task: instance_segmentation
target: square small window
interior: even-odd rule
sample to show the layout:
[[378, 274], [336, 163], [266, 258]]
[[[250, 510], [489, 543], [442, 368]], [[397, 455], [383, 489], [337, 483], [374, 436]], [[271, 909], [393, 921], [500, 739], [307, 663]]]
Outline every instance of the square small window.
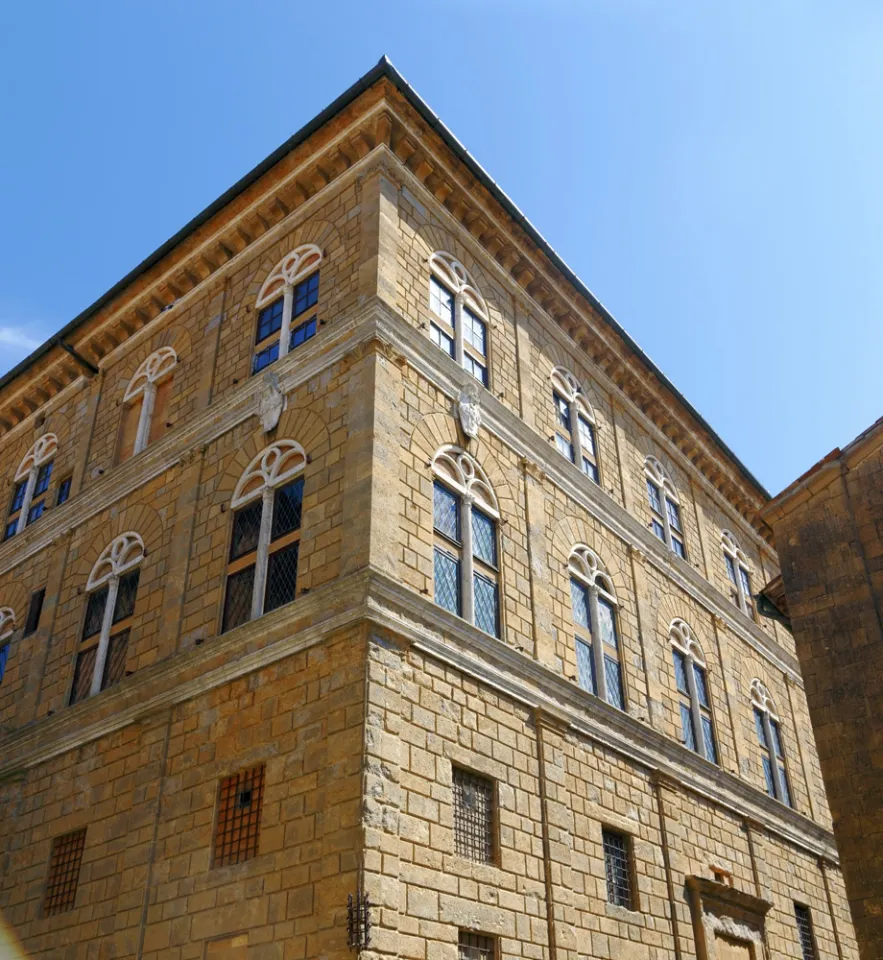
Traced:
[[496, 940], [492, 937], [465, 931], [459, 931], [458, 960], [496, 960]]
[[602, 835], [605, 863], [607, 898], [610, 903], [629, 909], [633, 909], [630, 838], [624, 834], [604, 828]]
[[258, 856], [262, 798], [264, 785], [264, 764], [239, 772], [220, 781], [217, 800], [217, 814], [213, 850], [213, 866], [218, 867], [236, 864]]
[[493, 780], [455, 767], [453, 771], [453, 792], [455, 848], [458, 855], [478, 862], [492, 863], [494, 857], [495, 808]]
[[47, 916], [68, 911], [74, 907], [86, 836], [86, 828], [55, 838], [52, 844], [48, 873], [43, 902], [43, 914]]
[[45, 588], [41, 588], [31, 594], [29, 606], [23, 636], [28, 636], [34, 633], [38, 628], [45, 595]]

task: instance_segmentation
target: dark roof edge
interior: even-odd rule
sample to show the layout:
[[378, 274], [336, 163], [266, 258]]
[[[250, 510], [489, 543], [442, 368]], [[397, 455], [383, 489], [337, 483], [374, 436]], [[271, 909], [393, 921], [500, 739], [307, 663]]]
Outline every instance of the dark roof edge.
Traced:
[[57, 345], [140, 276], [159, 262], [190, 234], [200, 227], [265, 174], [288, 153], [299, 145], [382, 77], [387, 77], [503, 207], [560, 271], [647, 366], [650, 370], [698, 422], [761, 495], [769, 501], [771, 495], [700, 414], [615, 319], [513, 202], [466, 149], [384, 55], [378, 63], [311, 120], [169, 239], [99, 298], [21, 362], [0, 378], [0, 390]]

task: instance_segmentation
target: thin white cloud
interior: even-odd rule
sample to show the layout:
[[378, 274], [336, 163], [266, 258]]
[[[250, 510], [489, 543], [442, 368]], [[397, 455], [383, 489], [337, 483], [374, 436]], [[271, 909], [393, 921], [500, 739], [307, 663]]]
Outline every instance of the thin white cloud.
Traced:
[[41, 344], [41, 340], [35, 339], [19, 329], [14, 327], [0, 326], [0, 345], [18, 348], [29, 351], [33, 351]]

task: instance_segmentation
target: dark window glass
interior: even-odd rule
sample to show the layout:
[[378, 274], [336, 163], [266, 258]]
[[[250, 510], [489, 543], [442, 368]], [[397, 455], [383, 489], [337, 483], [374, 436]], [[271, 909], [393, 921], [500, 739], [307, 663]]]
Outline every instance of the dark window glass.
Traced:
[[268, 306], [263, 308], [258, 315], [258, 320], [255, 343], [258, 343], [262, 341], [273, 333], [281, 329], [283, 310], [283, 297], [280, 298]]
[[90, 692], [97, 654], [97, 645], [82, 651], [77, 656], [70, 698], [70, 704], [74, 704], [88, 697]]
[[473, 507], [472, 512], [473, 555], [483, 562], [491, 566], [497, 566], [496, 528], [495, 521], [476, 508]]
[[108, 593], [108, 587], [104, 586], [88, 595], [82, 638], [85, 639], [100, 632], [102, 624]]
[[672, 548], [675, 553], [681, 558], [686, 559], [684, 546], [683, 542], [676, 537], [672, 537]]
[[752, 595], [749, 575], [746, 569], [740, 566], [739, 572], [746, 603], [750, 603], [752, 599]]
[[304, 478], [300, 477], [292, 482], [274, 491], [274, 500], [271, 539], [274, 540], [300, 528], [301, 524], [304, 483]]
[[711, 719], [706, 716], [702, 716], [702, 730], [706, 754], [706, 758], [717, 765], [718, 762], [717, 751]]
[[597, 694], [594, 659], [591, 645], [577, 638], [576, 643], [577, 675], [578, 684], [581, 688], [593, 694]]
[[279, 355], [279, 343], [278, 340], [253, 356], [253, 374], [259, 372], [270, 364], [277, 360]]
[[230, 561], [234, 560], [256, 549], [258, 542], [262, 511], [262, 496], [234, 513], [230, 555]]
[[569, 435], [571, 431], [570, 408], [569, 404], [565, 399], [555, 392], [553, 392], [553, 401], [555, 406], [557, 422]]
[[28, 511], [28, 524], [32, 523], [44, 514], [45, 506], [45, 501], [41, 500], [30, 507]]
[[685, 695], [689, 695], [689, 690], [687, 674], [687, 663], [685, 655], [677, 649], [673, 649], [673, 658], [677, 689]]
[[449, 326], [454, 327], [455, 316], [454, 311], [454, 297], [446, 288], [433, 277], [430, 277], [430, 306], [434, 313], [447, 323]]
[[725, 561], [728, 578], [735, 586], [737, 583], [736, 570], [734, 561], [729, 555], [725, 554]]
[[14, 536], [17, 530], [17, 519], [7, 522], [4, 533], [4, 540], [7, 540]]
[[582, 417], [578, 417], [580, 438], [583, 451], [594, 457], [596, 454], [595, 437], [595, 433], [593, 425]]
[[27, 485], [27, 479], [20, 481], [15, 487], [9, 513], [14, 513], [21, 509], [22, 506]]
[[8, 658], [10, 644], [0, 647], [0, 681], [1, 683], [5, 673], [5, 669]]
[[461, 615], [460, 590], [460, 564], [458, 559], [450, 554], [436, 547], [434, 551], [434, 599], [437, 604], [457, 615]]
[[57, 494], [56, 505], [60, 505], [65, 502], [70, 496], [72, 481], [72, 477], [66, 477], [60, 482]]
[[786, 770], [784, 765], [780, 763], [778, 766], [780, 779], [782, 787], [783, 794], [781, 798], [782, 802], [789, 806], [793, 806]]
[[494, 854], [494, 786], [492, 780], [455, 768], [453, 770], [453, 793], [455, 845], [457, 854], [478, 862], [492, 863]]
[[125, 630], [110, 638], [101, 689], [105, 689], [121, 681], [125, 676], [125, 671], [129, 634], [129, 630]]
[[289, 345], [289, 350], [292, 350], [301, 345], [315, 335], [317, 323], [316, 318], [313, 317], [291, 330]]
[[670, 527], [676, 531], [681, 531], [681, 524], [679, 506], [670, 499], [666, 498], [666, 504]]
[[251, 566], [227, 577], [225, 602], [222, 623], [222, 633], [232, 629], [250, 620], [255, 568]]
[[599, 628], [602, 641], [613, 649], [618, 649], [618, 639], [616, 626], [615, 611], [613, 605], [603, 597], [598, 597], [598, 606]]
[[656, 513], [661, 514], [661, 509], [660, 494], [658, 486], [647, 478], [647, 486], [648, 496], [651, 507]]
[[775, 784], [773, 772], [770, 760], [768, 756], [762, 756], [762, 762], [767, 792], [769, 796], [775, 798], [776, 794], [775, 789]]
[[463, 359], [463, 366], [473, 377], [485, 386], [488, 386], [488, 379], [487, 368], [472, 357], [466, 353]]
[[294, 300], [293, 305], [292, 318], [296, 318], [317, 303], [319, 283], [319, 272], [317, 271], [310, 276], [296, 285], [294, 289]]
[[693, 727], [691, 707], [681, 702], [680, 707], [682, 734], [682, 739], [685, 745], [690, 749], [696, 751], [696, 745], [695, 732]]
[[50, 482], [54, 462], [50, 462], [40, 467], [37, 474], [33, 495], [35, 497], [39, 496], [46, 492]]
[[710, 703], [706, 680], [706, 675], [704, 669], [694, 663], [694, 677], [698, 699], [700, 704], [706, 709], [710, 709]]
[[607, 690], [607, 699], [610, 704], [621, 710], [625, 709], [622, 685], [621, 667], [618, 661], [605, 655], [604, 660], [604, 667]]
[[487, 354], [486, 345], [486, 324], [468, 309], [463, 307], [463, 333], [464, 341], [468, 343], [479, 353], [483, 356]]
[[796, 922], [803, 960], [816, 960], [816, 952], [813, 934], [811, 915], [808, 907], [800, 904], [795, 903], [794, 906]]
[[591, 632], [589, 608], [588, 591], [586, 587], [574, 578], [571, 578], [571, 593], [573, 613], [575, 623], [587, 631]]
[[456, 543], [460, 543], [460, 521], [459, 498], [440, 483], [436, 481], [433, 488], [433, 519], [434, 527], [437, 531]]
[[754, 712], [755, 726], [759, 744], [765, 748], [767, 747], [765, 731], [762, 712], [756, 708], [754, 708]]
[[453, 358], [455, 353], [455, 343], [454, 339], [441, 330], [435, 323], [430, 323], [430, 332], [431, 338], [435, 344]]
[[140, 570], [136, 569], [121, 577], [119, 581], [118, 590], [113, 619], [114, 624], [133, 615], [140, 574]]
[[556, 447], [560, 453], [572, 462], [574, 461], [574, 448], [572, 443], [567, 438], [556, 432], [555, 437]]
[[659, 539], [664, 541], [665, 537], [663, 524], [653, 518], [652, 524], [652, 528], [653, 532]]
[[585, 474], [589, 476], [591, 480], [597, 484], [600, 484], [599, 475], [598, 467], [586, 458], [583, 457], [582, 467]]
[[495, 960], [496, 956], [495, 940], [490, 937], [469, 932], [461, 931], [459, 935], [458, 952], [458, 960]]
[[270, 554], [268, 559], [267, 576], [264, 605], [264, 613], [269, 612], [295, 599], [298, 563], [299, 543], [296, 542], [282, 549]]
[[498, 621], [498, 602], [497, 583], [475, 572], [473, 589], [474, 598], [475, 625], [485, 632], [497, 637], [499, 630]]
[[605, 829], [602, 833], [605, 862], [608, 901], [628, 909], [632, 909], [632, 900], [629, 855], [629, 842], [627, 836]]
[[49, 916], [70, 910], [74, 907], [87, 829], [84, 828], [54, 839], [52, 845], [48, 872], [43, 901], [43, 915]]
[[38, 627], [45, 595], [45, 588], [41, 588], [31, 594], [29, 606], [23, 635], [28, 636], [34, 633]]

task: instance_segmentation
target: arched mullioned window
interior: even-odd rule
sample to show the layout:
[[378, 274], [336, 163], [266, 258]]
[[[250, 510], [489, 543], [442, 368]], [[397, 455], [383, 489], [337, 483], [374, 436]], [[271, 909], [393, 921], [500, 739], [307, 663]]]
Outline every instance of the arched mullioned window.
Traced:
[[488, 364], [488, 331], [489, 317], [485, 300], [475, 286], [465, 267], [451, 254], [439, 251], [432, 254], [429, 261], [430, 271], [430, 307], [434, 316], [430, 324], [430, 337], [436, 344], [486, 387], [489, 383]]
[[761, 758], [767, 794], [789, 806], [793, 806], [779, 720], [773, 701], [768, 690], [760, 680], [755, 677], [750, 686], [750, 699], [753, 711], [757, 737], [761, 752]]
[[432, 462], [434, 537], [434, 597], [436, 603], [494, 636], [500, 635], [499, 587], [500, 583], [498, 529], [500, 516], [496, 496], [484, 471], [468, 453], [452, 444], [439, 449]]
[[726, 530], [722, 532], [721, 543], [727, 575], [731, 583], [730, 594], [733, 603], [749, 616], [753, 618], [754, 614], [754, 607], [748, 563], [733, 534]]
[[258, 312], [252, 368], [252, 373], [256, 373], [315, 335], [317, 326], [317, 316], [305, 316], [318, 303], [319, 269], [324, 254], [315, 244], [305, 244], [298, 247], [283, 258], [268, 276], [259, 293], [256, 304]]
[[670, 624], [670, 638], [679, 700], [682, 744], [717, 765], [718, 758], [705, 660], [700, 646], [688, 625], [683, 620], [677, 619]]
[[668, 545], [671, 550], [682, 558], [686, 559], [685, 543], [678, 494], [659, 461], [651, 455], [645, 459], [645, 477], [649, 503], [651, 510], [651, 528], [656, 536]]
[[579, 544], [572, 549], [568, 562], [576, 645], [577, 677], [579, 685], [620, 709], [626, 709], [622, 678], [617, 610], [618, 605], [612, 583], [596, 554], [587, 546]]
[[0, 607], [0, 683], [2, 683], [8, 658], [11, 638], [16, 626], [15, 615], [13, 610], [8, 607]]
[[145, 556], [143, 540], [137, 532], [128, 531], [115, 538], [102, 552], [92, 569], [86, 585], [87, 595], [86, 609], [70, 698], [72, 704], [93, 695], [124, 679], [129, 635], [137, 594], [141, 564]]
[[124, 407], [120, 430], [118, 461], [121, 462], [141, 452], [144, 448], [162, 437], [166, 429], [166, 420], [174, 370], [178, 360], [175, 350], [168, 345], [150, 354], [138, 367], [128, 385], [123, 398]]
[[8, 513], [3, 539], [7, 540], [39, 518], [48, 506], [47, 494], [52, 474], [54, 459], [58, 446], [56, 434], [48, 433], [37, 440], [20, 463], [14, 478], [15, 483], [12, 499]]
[[551, 375], [553, 399], [556, 413], [555, 441], [558, 450], [596, 483], [600, 483], [594, 412], [584, 396], [579, 383], [575, 377], [563, 367], [554, 367]]
[[253, 459], [236, 485], [231, 504], [233, 516], [222, 627], [224, 632], [294, 600], [296, 593], [306, 455], [300, 443], [285, 439], [271, 444]]

